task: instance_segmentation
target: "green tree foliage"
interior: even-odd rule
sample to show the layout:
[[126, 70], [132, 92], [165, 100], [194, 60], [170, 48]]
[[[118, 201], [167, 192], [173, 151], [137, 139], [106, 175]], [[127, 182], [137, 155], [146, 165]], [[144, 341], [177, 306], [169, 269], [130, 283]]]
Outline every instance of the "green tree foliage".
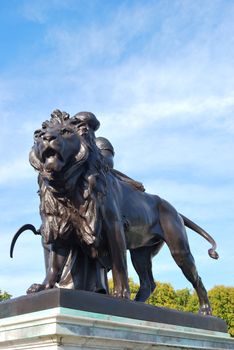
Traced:
[[157, 286], [156, 288], [147, 301], [148, 304], [166, 307], [175, 309], [177, 308], [176, 299], [176, 293], [174, 289], [171, 284], [167, 283], [163, 283], [157, 282]]
[[177, 309], [183, 311], [188, 311], [188, 304], [191, 297], [191, 294], [189, 289], [187, 288], [178, 290], [175, 292], [176, 296], [175, 298]]
[[175, 291], [176, 295], [176, 309], [178, 310], [197, 313], [199, 309], [199, 303], [197, 295], [195, 292], [190, 292], [192, 291], [187, 288], [183, 289], [180, 289]]
[[222, 285], [220, 285], [212, 288], [208, 293], [210, 301], [212, 306], [213, 314], [215, 316], [217, 316], [223, 319], [227, 322], [229, 332], [233, 337], [234, 335], [234, 287], [226, 287]]
[[11, 295], [4, 291], [1, 291], [0, 289], [0, 302], [11, 298]]
[[195, 291], [191, 291], [193, 292], [190, 292], [190, 296], [186, 307], [185, 311], [196, 313], [198, 313], [199, 309], [199, 301], [197, 295]]

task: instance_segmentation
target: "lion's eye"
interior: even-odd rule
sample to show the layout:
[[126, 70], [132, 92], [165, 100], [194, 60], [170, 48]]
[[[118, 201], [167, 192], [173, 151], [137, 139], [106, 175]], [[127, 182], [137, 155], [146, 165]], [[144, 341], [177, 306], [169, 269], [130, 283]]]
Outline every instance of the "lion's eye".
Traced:
[[60, 134], [64, 135], [65, 134], [71, 134], [73, 131], [72, 130], [67, 128], [64, 128], [60, 130]]
[[70, 124], [73, 125], [78, 125], [80, 122], [80, 120], [76, 119], [74, 119], [70, 121]]

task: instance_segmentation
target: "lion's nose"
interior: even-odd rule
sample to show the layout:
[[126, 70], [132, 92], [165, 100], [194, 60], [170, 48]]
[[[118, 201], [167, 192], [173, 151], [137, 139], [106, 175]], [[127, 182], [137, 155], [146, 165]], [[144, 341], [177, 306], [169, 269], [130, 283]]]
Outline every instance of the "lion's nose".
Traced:
[[54, 134], [46, 132], [43, 136], [43, 140], [51, 142], [50, 141], [57, 139], [56, 138], [58, 137]]

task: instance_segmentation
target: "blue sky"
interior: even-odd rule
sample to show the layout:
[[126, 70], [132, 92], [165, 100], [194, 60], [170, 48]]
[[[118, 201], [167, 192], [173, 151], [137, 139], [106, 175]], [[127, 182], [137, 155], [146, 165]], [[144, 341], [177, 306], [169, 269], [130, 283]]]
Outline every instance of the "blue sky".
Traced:
[[[50, 114], [52, 110], [58, 108], [72, 114], [84, 110], [93, 111], [102, 124], [97, 134], [109, 138], [115, 147], [115, 168], [143, 182], [148, 192], [157, 194], [171, 202], [178, 210], [207, 230], [217, 241], [220, 260], [214, 261], [207, 256], [208, 243], [192, 231], [187, 230], [191, 247], [200, 274], [208, 289], [218, 284], [233, 285], [234, 177], [233, 153], [234, 149], [234, 2], [226, 0], [185, 1], [137, 1], [25, 0], [2, 0], [0, 6], [0, 106], [1, 110], [0, 147], [1, 162], [0, 167], [0, 233], [1, 237], [0, 254], [0, 289], [7, 291], [15, 296], [22, 295], [31, 283], [43, 281], [44, 273], [40, 239], [26, 231], [17, 243], [14, 260], [9, 259], [9, 247], [12, 236], [21, 224], [32, 223], [39, 228], [40, 222], [38, 207], [36, 172], [29, 166], [28, 155], [33, 141], [32, 134]], [[154, 260], [153, 271], [156, 280], [171, 282], [175, 288], [190, 287], [165, 247]], [[129, 275], [138, 281], [133, 269], [129, 262]]]

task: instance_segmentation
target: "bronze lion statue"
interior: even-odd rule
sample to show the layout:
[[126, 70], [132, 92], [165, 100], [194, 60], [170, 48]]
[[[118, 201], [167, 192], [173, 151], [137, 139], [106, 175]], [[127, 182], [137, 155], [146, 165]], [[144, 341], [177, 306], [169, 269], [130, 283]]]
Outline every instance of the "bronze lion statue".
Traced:
[[57, 110], [52, 113], [50, 120], [43, 123], [41, 128], [34, 133], [35, 142], [30, 153], [30, 163], [39, 173], [40, 212], [42, 224], [38, 232], [30, 224], [23, 227], [14, 239], [12, 249], [17, 238], [23, 230], [30, 229], [42, 235], [45, 248], [49, 251], [47, 262], [47, 271], [45, 281], [41, 284], [33, 284], [27, 292], [34, 292], [44, 289], [54, 288], [56, 284], [66, 280], [68, 272], [76, 279], [75, 288], [107, 292], [106, 270], [112, 269], [115, 297], [129, 298], [130, 294], [128, 282], [126, 255], [126, 250], [129, 249], [133, 265], [139, 277], [140, 287], [136, 297], [137, 301], [145, 301], [155, 289], [151, 260], [166, 242], [176, 263], [193, 286], [197, 293], [200, 305], [200, 313], [211, 315], [211, 309], [206, 290], [198, 274], [193, 257], [191, 253], [185, 228], [187, 226], [201, 235], [211, 243], [213, 247], [208, 251], [211, 257], [217, 259], [216, 244], [210, 235], [190, 220], [177, 212], [173, 206], [159, 196], [146, 193], [142, 185], [114, 169], [112, 157], [114, 153], [110, 143], [101, 138], [96, 139], [94, 132], [99, 126], [99, 122], [92, 113], [82, 112], [71, 118], [67, 113]]

